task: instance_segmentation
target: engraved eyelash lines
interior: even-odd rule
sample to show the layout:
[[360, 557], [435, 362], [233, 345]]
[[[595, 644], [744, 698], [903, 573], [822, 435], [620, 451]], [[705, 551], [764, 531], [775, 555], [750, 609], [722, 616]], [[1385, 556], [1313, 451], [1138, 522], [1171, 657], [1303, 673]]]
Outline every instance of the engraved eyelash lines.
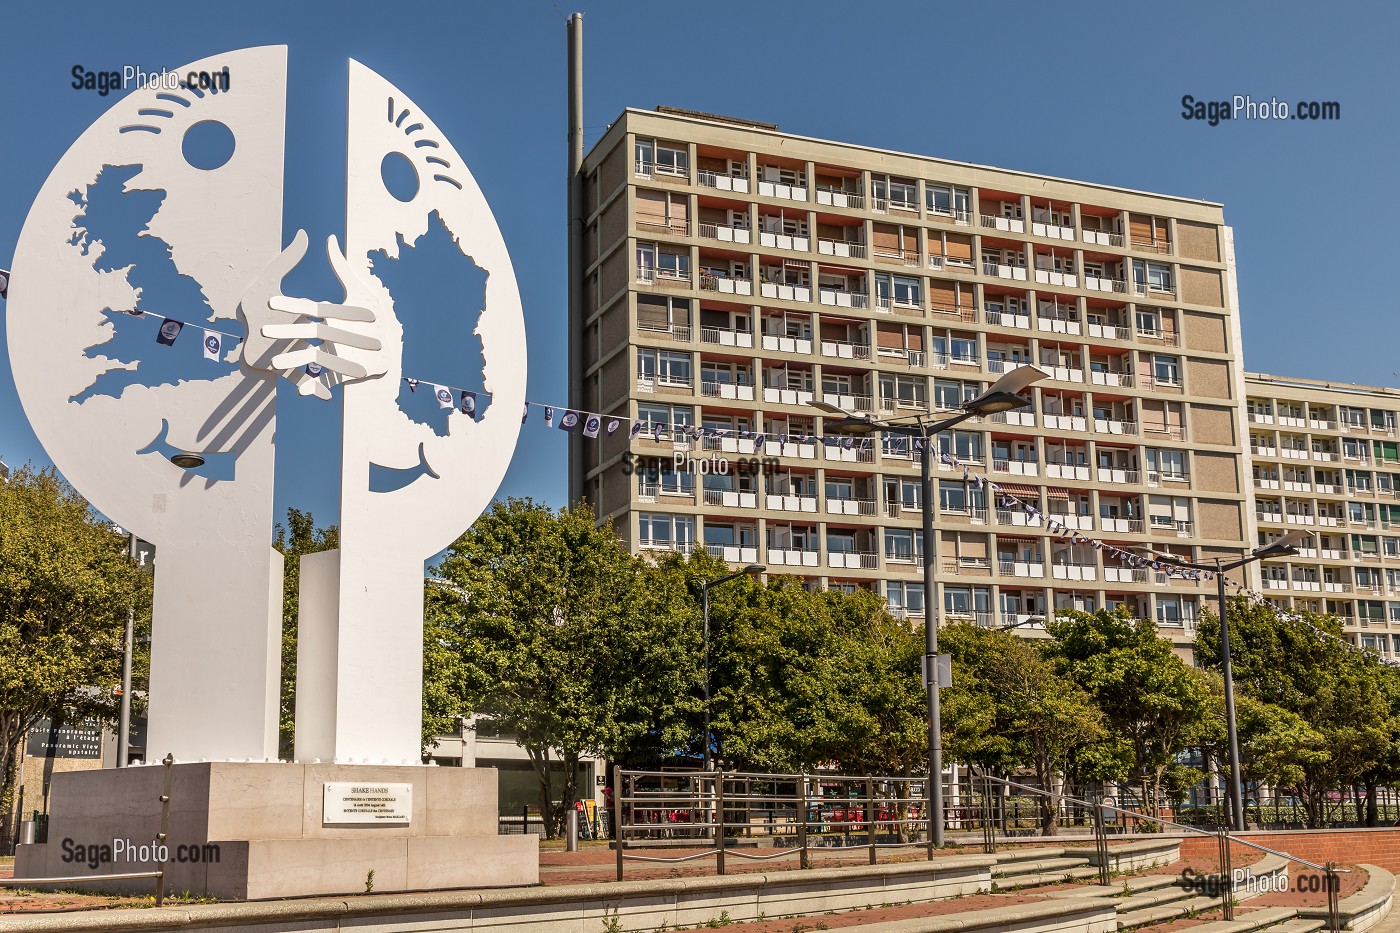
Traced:
[[[425, 124], [417, 121], [406, 127], [402, 124], [409, 118], [410, 110], [406, 108], [397, 111], [393, 97], [387, 97], [386, 119], [396, 127], [402, 128], [407, 137], [424, 130]], [[426, 138], [413, 141], [414, 148], [424, 148], [441, 149], [440, 142]], [[464, 186], [452, 177], [442, 174], [433, 174], [433, 180], [443, 182], [462, 190]], [[450, 161], [437, 156], [427, 156], [424, 162], [448, 169], [452, 167]]]

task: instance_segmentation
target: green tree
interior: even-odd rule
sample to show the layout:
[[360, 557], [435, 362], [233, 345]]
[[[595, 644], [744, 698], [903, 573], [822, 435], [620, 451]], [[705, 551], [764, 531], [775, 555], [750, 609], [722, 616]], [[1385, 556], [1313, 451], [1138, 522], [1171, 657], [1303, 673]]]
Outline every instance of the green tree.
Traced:
[[281, 672], [279, 728], [279, 755], [288, 761], [293, 758], [295, 707], [296, 655], [299, 601], [300, 559], [304, 555], [337, 548], [339, 544], [338, 528], [333, 525], [323, 528], [317, 526], [311, 513], [289, 507], [285, 526], [280, 523], [275, 527], [273, 545], [284, 557], [284, 583], [282, 611]]
[[[456, 598], [454, 604], [444, 603], [436, 634], [455, 666], [442, 677], [461, 705], [493, 719], [501, 730], [515, 735], [526, 750], [539, 783], [540, 807], [551, 836], [561, 827], [564, 809], [576, 800], [578, 761], [586, 753], [618, 758], [647, 743], [677, 747], [687, 738], [686, 714], [695, 704], [699, 641], [693, 602], [675, 574], [652, 574], [645, 561], [628, 555], [611, 529], [598, 527], [591, 509], [584, 504], [557, 512], [524, 498], [494, 503], [450, 549], [433, 573]], [[557, 754], [564, 775], [556, 788], [552, 764]]]
[[112, 720], [116, 712], [115, 688], [120, 684], [125, 622], [134, 604], [139, 618], [149, 612], [151, 579], [127, 558], [127, 537], [94, 513], [86, 501], [51, 470], [36, 471], [26, 465], [0, 484], [0, 772], [11, 786], [19, 747], [30, 728], [43, 718], [70, 721], [91, 717]]
[[[1321, 741], [1320, 745], [1307, 735], [1313, 753], [1295, 761], [1302, 775], [1297, 783], [1311, 827], [1322, 826], [1327, 792], [1359, 784], [1371, 784], [1394, 767], [1395, 724], [1388, 678], [1395, 675], [1342, 644], [1341, 625], [1332, 617], [1300, 612], [1309, 625], [1282, 620], [1273, 608], [1238, 596], [1229, 603], [1233, 677], [1238, 691], [1297, 716]], [[1220, 627], [1217, 615], [1206, 611], [1197, 627], [1196, 654], [1206, 668], [1220, 669]]]
[[[1038, 646], [1010, 633], [962, 624], [948, 627], [940, 635], [940, 647], [946, 647], [955, 661], [953, 685], [947, 692], [949, 713], [945, 739], [954, 758], [1007, 774], [1018, 767], [1030, 767], [1041, 787], [1050, 790], [1057, 777], [1068, 770], [1078, 750], [1101, 743], [1108, 737], [1103, 717], [1086, 692], [1059, 674]], [[1058, 801], [1047, 795], [1036, 795], [1042, 835], [1057, 833]]]
[[[1092, 613], [1063, 609], [1046, 626], [1054, 641], [1048, 650], [1059, 670], [1088, 692], [1103, 715], [1111, 733], [1125, 740], [1131, 751], [1133, 772], [1141, 784], [1145, 811], [1154, 815], [1179, 753], [1199, 745], [1203, 731], [1210, 727], [1212, 706], [1209, 687], [1203, 676], [1175, 653], [1170, 642], [1160, 637], [1151, 621], [1135, 620], [1124, 606], [1113, 611], [1102, 610]], [[1187, 778], [1173, 773], [1170, 785], [1179, 788]]]

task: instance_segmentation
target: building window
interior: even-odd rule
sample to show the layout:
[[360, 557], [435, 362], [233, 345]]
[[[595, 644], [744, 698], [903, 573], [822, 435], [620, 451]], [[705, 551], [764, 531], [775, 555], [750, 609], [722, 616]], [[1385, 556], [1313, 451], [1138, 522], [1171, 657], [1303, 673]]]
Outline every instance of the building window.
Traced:
[[659, 384], [677, 386], [689, 386], [691, 382], [691, 359], [689, 354], [671, 351], [660, 351], [644, 348], [638, 348], [638, 370], [639, 380], [655, 379]]
[[1153, 359], [1154, 371], [1154, 378], [1157, 384], [1177, 386], [1181, 384], [1180, 379], [1179, 358], [1174, 356], [1154, 355]]
[[885, 533], [885, 555], [887, 560], [897, 562], [912, 563], [922, 557], [922, 532], [906, 529], [887, 529]]
[[673, 550], [688, 552], [692, 548], [694, 541], [694, 518], [690, 516], [672, 515], [661, 513], [639, 513], [640, 546], [644, 548]]
[[887, 581], [885, 587], [887, 600], [892, 610], [905, 612], [920, 615], [924, 613], [924, 588], [922, 583], [916, 583], [900, 581]]
[[652, 432], [658, 429], [666, 430], [672, 427], [686, 427], [693, 424], [693, 410], [688, 406], [674, 406], [651, 403], [641, 403], [638, 407], [637, 420], [647, 423], [646, 431]]

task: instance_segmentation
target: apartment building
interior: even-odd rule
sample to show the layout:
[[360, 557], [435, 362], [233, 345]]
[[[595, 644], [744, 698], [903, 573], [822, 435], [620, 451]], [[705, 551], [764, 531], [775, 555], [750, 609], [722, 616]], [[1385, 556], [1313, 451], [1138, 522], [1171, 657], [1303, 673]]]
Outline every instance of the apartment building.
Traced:
[[[663, 425], [732, 431], [724, 437], [674, 430], [584, 439], [570, 492], [588, 498], [635, 552], [703, 547], [733, 564], [761, 563], [818, 587], [875, 589], [900, 612], [1018, 627], [1032, 633], [1054, 609], [1126, 605], [1184, 643], [1211, 587], [1123, 566], [1090, 547], [1056, 539], [1018, 510], [999, 509], [957, 470], [938, 469], [935, 502], [921, 502], [917, 460], [903, 438], [876, 438], [868, 449], [806, 441], [838, 434], [813, 399], [884, 419], [954, 410], [1012, 367], [1031, 362], [1049, 375], [1029, 392], [1030, 408], [964, 424], [940, 437], [940, 447], [1073, 529], [1121, 548], [1204, 561], [1236, 554], [1256, 537], [1244, 449], [1243, 386], [1232, 238], [1218, 204], [795, 136], [763, 124], [663, 108], [625, 111], [586, 157], [583, 171], [582, 280], [573, 407]], [[921, 580], [923, 548], [935, 549], [939, 593], [928, 599]], [[922, 508], [935, 509], [936, 540], [922, 540]]]
[[1400, 412], [1400, 390], [1368, 387], [1246, 373], [1247, 452], [1254, 500], [1250, 540], [1263, 541], [1301, 527], [1315, 533], [1315, 544], [1289, 560], [1273, 561], [1255, 568], [1254, 587], [1277, 606], [1337, 615], [1353, 642], [1389, 657], [1400, 657]]

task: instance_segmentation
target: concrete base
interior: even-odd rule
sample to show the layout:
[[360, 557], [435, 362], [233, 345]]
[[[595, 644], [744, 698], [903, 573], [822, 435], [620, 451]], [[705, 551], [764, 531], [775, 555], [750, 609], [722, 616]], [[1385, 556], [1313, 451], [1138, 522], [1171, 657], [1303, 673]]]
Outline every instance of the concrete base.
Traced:
[[[233, 899], [364, 893], [372, 870], [375, 893], [538, 884], [538, 842], [535, 836], [497, 836], [497, 776], [495, 770], [414, 766], [210, 762], [173, 764], [165, 890]], [[54, 775], [47, 843], [18, 847], [15, 878], [68, 877], [154, 870], [166, 768], [160, 765]], [[412, 783], [412, 813], [408, 825], [325, 825], [322, 820], [323, 786], [328, 782]], [[153, 880], [75, 884], [82, 890], [150, 893]]]

